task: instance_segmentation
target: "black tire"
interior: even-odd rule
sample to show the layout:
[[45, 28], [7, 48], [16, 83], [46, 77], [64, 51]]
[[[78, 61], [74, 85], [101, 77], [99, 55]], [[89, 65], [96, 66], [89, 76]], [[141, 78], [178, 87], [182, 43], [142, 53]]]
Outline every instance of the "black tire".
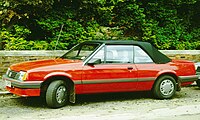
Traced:
[[171, 76], [167, 75], [163, 76], [162, 76], [157, 79], [154, 85], [153, 90], [153, 94], [156, 98], [161, 99], [169, 99], [173, 97], [177, 89], [176, 83], [175, 79]]
[[198, 87], [200, 87], [200, 80], [199, 78], [196, 82]]
[[46, 100], [47, 106], [51, 107], [52, 108], [58, 108], [62, 107], [66, 105], [68, 99], [66, 83], [64, 81], [60, 80], [55, 80], [57, 81], [53, 81], [52, 84], [51, 82], [47, 89], [46, 94]]

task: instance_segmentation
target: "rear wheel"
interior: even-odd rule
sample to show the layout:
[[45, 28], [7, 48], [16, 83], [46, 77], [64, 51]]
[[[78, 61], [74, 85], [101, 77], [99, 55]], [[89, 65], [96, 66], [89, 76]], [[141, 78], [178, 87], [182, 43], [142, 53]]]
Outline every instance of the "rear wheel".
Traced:
[[172, 98], [175, 93], [177, 88], [175, 79], [171, 76], [165, 75], [166, 76], [162, 76], [159, 78], [158, 79], [155, 83], [153, 90], [153, 93], [156, 98], [163, 99], [167, 99]]
[[60, 80], [55, 80], [57, 81], [53, 81], [52, 84], [51, 82], [47, 89], [46, 94], [46, 102], [49, 107], [55, 108], [64, 107], [62, 106], [66, 105], [67, 99], [67, 90], [66, 83], [64, 81]]

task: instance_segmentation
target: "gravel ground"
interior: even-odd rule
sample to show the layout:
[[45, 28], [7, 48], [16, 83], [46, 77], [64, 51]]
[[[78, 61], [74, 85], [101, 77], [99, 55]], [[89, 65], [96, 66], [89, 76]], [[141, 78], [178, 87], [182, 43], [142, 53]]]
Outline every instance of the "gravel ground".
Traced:
[[[3, 95], [2, 93], [0, 96], [0, 120], [25, 120], [29, 119], [36, 120], [93, 120], [137, 120], [143, 119], [164, 120], [169, 118], [173, 120], [180, 120], [184, 119], [185, 120], [198, 119], [200, 116], [200, 89], [196, 86], [191, 86], [189, 87], [184, 87], [181, 91], [176, 93], [175, 97], [173, 99], [165, 100], [157, 100], [152, 97], [150, 92], [143, 92], [121, 93], [115, 93], [92, 95], [78, 95], [76, 104], [70, 104], [64, 107], [57, 109], [51, 109], [45, 106], [45, 102], [38, 97], [32, 97], [26, 98], [20, 97], [10, 94]], [[3, 89], [0, 81], [0, 89]]]
[[4, 85], [2, 80], [0, 78], [0, 91], [4, 91]]

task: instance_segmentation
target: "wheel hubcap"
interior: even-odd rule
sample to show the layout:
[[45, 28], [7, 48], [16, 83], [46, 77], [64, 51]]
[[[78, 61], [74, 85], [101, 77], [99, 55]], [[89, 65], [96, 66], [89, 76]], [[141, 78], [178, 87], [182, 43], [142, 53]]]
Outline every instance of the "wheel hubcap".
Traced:
[[66, 90], [65, 86], [61, 86], [57, 89], [56, 94], [56, 99], [58, 103], [61, 103], [65, 101], [66, 97], [65, 98]]
[[160, 90], [162, 94], [167, 96], [168, 95], [172, 94], [174, 90], [174, 85], [172, 81], [167, 79], [163, 81], [162, 81], [160, 85]]

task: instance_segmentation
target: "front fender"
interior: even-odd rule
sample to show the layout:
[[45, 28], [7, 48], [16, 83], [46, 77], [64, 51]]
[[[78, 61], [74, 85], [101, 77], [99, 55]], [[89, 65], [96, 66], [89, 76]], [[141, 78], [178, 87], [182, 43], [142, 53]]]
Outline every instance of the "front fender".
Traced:
[[72, 76], [70, 74], [63, 72], [53, 72], [48, 74], [44, 77], [44, 81], [45, 80], [51, 77], [56, 76], [64, 76], [71, 79], [72, 81]]
[[72, 76], [70, 74], [63, 72], [52, 72], [54, 73], [47, 74], [44, 79], [47, 80], [49, 78], [56, 76], [60, 76], [65, 77], [71, 79], [71, 80], [67, 80], [67, 84], [69, 89], [69, 100], [71, 103], [75, 103], [75, 93], [76, 95], [75, 90], [75, 85], [73, 81], [71, 81], [72, 79]]

